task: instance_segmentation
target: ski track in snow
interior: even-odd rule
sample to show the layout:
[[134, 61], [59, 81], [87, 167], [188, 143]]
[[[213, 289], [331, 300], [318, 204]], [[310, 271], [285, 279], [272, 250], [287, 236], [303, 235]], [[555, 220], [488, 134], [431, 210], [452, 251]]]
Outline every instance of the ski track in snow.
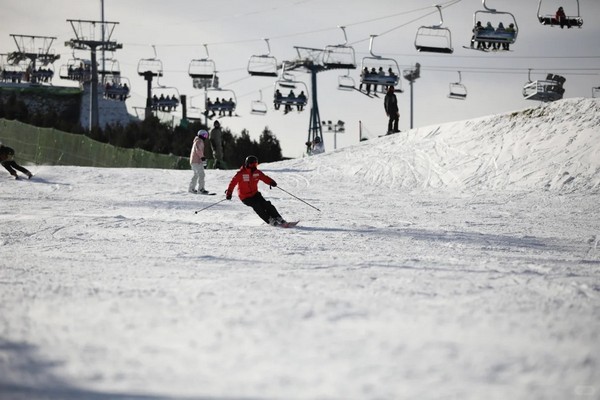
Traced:
[[210, 198], [186, 193], [190, 171], [115, 169], [33, 166], [36, 177], [30, 181], [2, 180], [0, 219], [0, 399], [454, 399], [600, 399], [600, 248], [600, 201], [600, 104], [594, 100], [577, 98], [509, 114], [416, 129], [314, 157], [260, 165], [283, 188], [321, 209], [320, 213], [276, 188], [260, 187], [286, 219], [302, 221], [296, 228], [283, 230], [267, 226], [236, 198], [194, 215], [194, 211], [218, 201], [235, 171], [207, 171], [207, 188], [218, 193]]

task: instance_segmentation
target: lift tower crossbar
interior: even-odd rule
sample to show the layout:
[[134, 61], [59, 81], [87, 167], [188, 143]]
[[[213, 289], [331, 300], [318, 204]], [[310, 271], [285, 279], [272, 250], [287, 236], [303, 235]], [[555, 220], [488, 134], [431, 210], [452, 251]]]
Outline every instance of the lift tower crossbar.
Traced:
[[[7, 60], [12, 63], [17, 64], [22, 61], [27, 60], [31, 60], [31, 70], [36, 72], [37, 68], [36, 65], [38, 62], [45, 66], [53, 63], [60, 58], [60, 55], [54, 54], [51, 48], [56, 37], [41, 36], [23, 35], [12, 34], [10, 35], [14, 40], [18, 51], [13, 52], [8, 55]], [[32, 81], [34, 84], [36, 79], [34, 74], [32, 74]]]
[[118, 22], [83, 20], [68, 20], [74, 32], [75, 38], [65, 42], [65, 46], [78, 50], [85, 50], [89, 49], [91, 53], [91, 66], [92, 70], [91, 77], [91, 96], [90, 119], [90, 130], [99, 125], [98, 110], [98, 70], [96, 58], [96, 54], [97, 50], [104, 51], [115, 51], [122, 48], [122, 44], [116, 42], [111, 40], [112, 35]]

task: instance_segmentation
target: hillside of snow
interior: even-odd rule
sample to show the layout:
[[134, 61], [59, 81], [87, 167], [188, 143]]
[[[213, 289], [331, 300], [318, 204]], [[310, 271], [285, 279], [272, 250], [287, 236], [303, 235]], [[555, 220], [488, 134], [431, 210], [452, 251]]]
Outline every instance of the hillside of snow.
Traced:
[[236, 198], [225, 202], [223, 192], [235, 171], [207, 171], [206, 187], [218, 195], [203, 196], [186, 193], [192, 171], [33, 166], [34, 180], [11, 180], [6, 172], [0, 175], [0, 368], [0, 399], [130, 400], [413, 399], [528, 399], [600, 399], [600, 192], [600, 104], [597, 99], [573, 99], [511, 113], [411, 130], [321, 155], [259, 166], [280, 184], [276, 189], [261, 184], [261, 190], [287, 220], [301, 220], [297, 229], [270, 228]]
[[349, 148], [325, 156], [326, 160], [311, 160], [320, 173], [324, 173], [329, 179], [333, 173], [336, 177], [352, 177], [360, 182], [393, 188], [433, 188], [489, 190], [504, 189], [545, 189], [565, 191], [598, 190], [600, 182], [600, 102], [596, 99], [581, 99], [565, 100], [510, 113], [414, 129], [410, 131], [365, 142], [361, 146]]

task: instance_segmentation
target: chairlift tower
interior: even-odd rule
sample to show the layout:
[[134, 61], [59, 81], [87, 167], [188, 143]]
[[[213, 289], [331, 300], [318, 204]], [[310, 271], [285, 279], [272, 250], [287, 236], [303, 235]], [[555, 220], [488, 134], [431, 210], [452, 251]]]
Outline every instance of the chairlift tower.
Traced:
[[324, 54], [326, 54], [326, 50], [313, 48], [295, 46], [298, 56], [297, 60], [289, 61], [284, 61], [283, 65], [284, 71], [291, 71], [299, 69], [303, 69], [309, 72], [311, 76], [311, 105], [309, 126], [308, 133], [308, 142], [312, 142], [317, 136], [323, 141], [322, 129], [318, 105], [317, 88], [317, 73], [335, 68], [330, 68], [325, 65], [323, 61]]
[[91, 96], [90, 119], [89, 129], [99, 126], [98, 99], [98, 70], [96, 52], [99, 50], [103, 52], [108, 51], [115, 51], [122, 48], [122, 44], [116, 42], [110, 39], [118, 22], [83, 20], [68, 20], [74, 32], [75, 38], [65, 42], [65, 46], [78, 50], [90, 50], [91, 54]]
[[52, 54], [51, 47], [56, 37], [55, 37], [9, 34], [13, 38], [17, 47], [17, 51], [11, 53], [7, 56], [7, 60], [12, 63], [17, 64], [22, 61], [26, 60], [30, 60], [32, 73], [31, 78], [31, 83], [36, 83], [36, 75], [33, 73], [37, 70], [36, 65], [38, 62], [45, 66], [53, 63], [60, 58], [60, 55]]
[[420, 78], [420, 63], [416, 63], [415, 68], [404, 70], [403, 77], [410, 82], [410, 129], [414, 128], [413, 127], [413, 85], [416, 79]]

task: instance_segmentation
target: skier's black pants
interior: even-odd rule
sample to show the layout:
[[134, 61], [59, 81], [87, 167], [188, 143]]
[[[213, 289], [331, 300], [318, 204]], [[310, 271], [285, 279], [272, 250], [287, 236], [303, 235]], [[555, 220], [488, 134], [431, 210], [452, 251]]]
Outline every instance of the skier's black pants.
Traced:
[[248, 206], [253, 208], [260, 218], [264, 220], [267, 223], [269, 223], [269, 217], [278, 218], [282, 218], [276, 209], [269, 201], [265, 200], [261, 193], [259, 192], [252, 197], [242, 200], [243, 203]]
[[388, 123], [388, 133], [394, 132], [398, 131], [399, 117], [399, 115], [397, 111], [395, 112], [390, 113]]
[[19, 165], [13, 160], [7, 160], [2, 162], [2, 166], [12, 175], [15, 176], [17, 175], [15, 169], [27, 175], [31, 175], [30, 171], [23, 167]]

